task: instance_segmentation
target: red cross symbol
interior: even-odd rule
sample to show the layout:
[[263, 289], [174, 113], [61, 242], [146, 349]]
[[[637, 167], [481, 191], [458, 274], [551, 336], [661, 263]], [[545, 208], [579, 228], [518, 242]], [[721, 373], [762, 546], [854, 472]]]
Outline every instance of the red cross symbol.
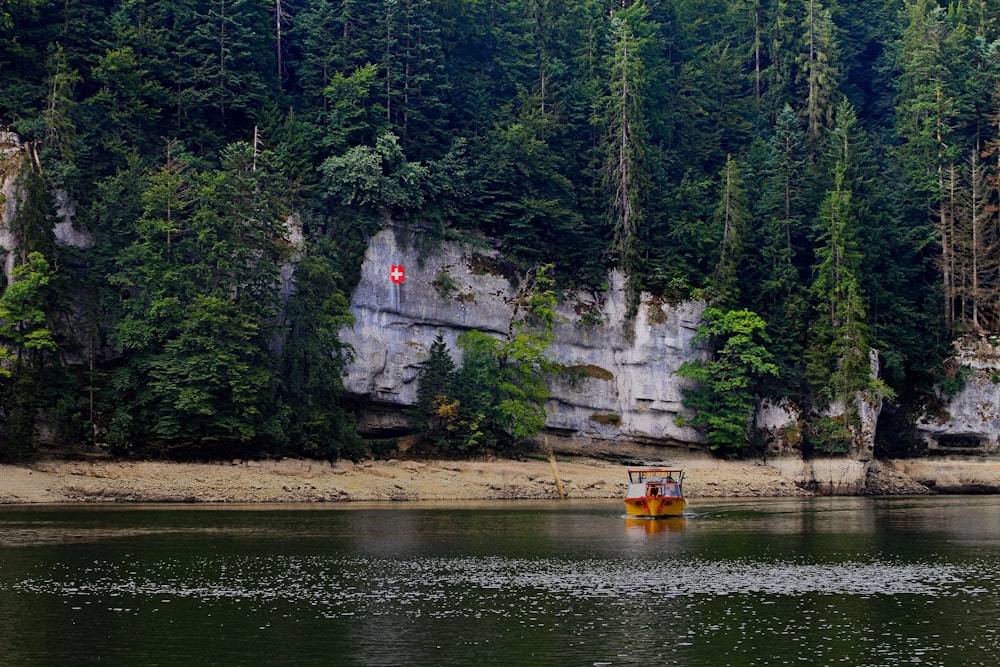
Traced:
[[403, 283], [405, 279], [405, 271], [403, 265], [392, 265], [389, 273], [391, 282], [395, 284]]

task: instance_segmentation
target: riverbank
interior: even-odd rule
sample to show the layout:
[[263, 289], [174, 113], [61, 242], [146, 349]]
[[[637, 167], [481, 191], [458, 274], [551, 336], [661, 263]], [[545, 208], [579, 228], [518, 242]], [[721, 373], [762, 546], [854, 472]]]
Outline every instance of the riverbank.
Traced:
[[[203, 464], [144, 461], [43, 461], [24, 466], [0, 465], [0, 503], [157, 502], [256, 503], [383, 501], [420, 500], [427, 501], [559, 498], [554, 470], [549, 460], [427, 461], [399, 460], [328, 463], [330, 462], [287, 459], [278, 461], [236, 461]], [[662, 462], [686, 470], [685, 492], [688, 497], [776, 497], [814, 495], [815, 487], [784, 466], [754, 461], [722, 461], [706, 455], [689, 454]], [[929, 460], [882, 461], [868, 475], [870, 494], [911, 494], [941, 492], [997, 492], [1000, 488], [1000, 462]], [[563, 490], [568, 498], [619, 498], [624, 494], [627, 465], [580, 457], [559, 457], [556, 465]]]
[[[46, 461], [26, 466], [0, 466], [0, 503], [109, 502], [329, 502], [411, 500], [470, 500], [559, 498], [553, 466], [547, 459], [470, 461], [412, 460], [365, 461], [358, 463], [285, 459], [278, 461], [237, 461], [209, 464], [117, 461], [111, 462]], [[687, 471], [686, 493], [690, 496], [786, 496], [806, 494], [775, 468], [751, 462], [725, 462], [706, 457], [692, 457], [668, 462]], [[610, 498], [623, 496], [627, 466], [589, 458], [558, 458], [556, 466], [565, 495], [571, 498]]]

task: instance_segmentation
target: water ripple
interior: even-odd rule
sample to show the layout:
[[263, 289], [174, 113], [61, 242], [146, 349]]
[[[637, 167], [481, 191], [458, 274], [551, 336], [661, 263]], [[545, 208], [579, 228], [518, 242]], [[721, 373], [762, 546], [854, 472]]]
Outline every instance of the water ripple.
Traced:
[[371, 613], [372, 608], [391, 601], [393, 610], [432, 605], [438, 613], [464, 613], [473, 606], [480, 613], [504, 613], [506, 604], [558, 604], [561, 599], [609, 599], [622, 606], [648, 604], [650, 598], [752, 595], [760, 598], [809, 594], [852, 596], [975, 596], [993, 591], [966, 582], [990, 580], [993, 573], [974, 572], [975, 566], [904, 564], [889, 562], [797, 563], [744, 560], [704, 561], [594, 560], [491, 558], [432, 558], [408, 560], [318, 557], [200, 558], [193, 562], [168, 560], [139, 566], [123, 562], [96, 561], [90, 566], [23, 579], [12, 584], [13, 590], [71, 596], [135, 596], [155, 598], [192, 598], [201, 600], [284, 601], [336, 607], [339, 613]]

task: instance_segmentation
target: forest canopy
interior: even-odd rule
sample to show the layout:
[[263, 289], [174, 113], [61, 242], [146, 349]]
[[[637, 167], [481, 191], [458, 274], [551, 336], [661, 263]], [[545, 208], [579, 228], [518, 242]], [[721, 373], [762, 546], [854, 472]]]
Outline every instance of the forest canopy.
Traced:
[[[107, 442], [122, 453], [145, 447], [330, 455], [353, 452], [360, 444], [340, 399], [342, 370], [351, 353], [338, 339], [367, 239], [389, 220], [423, 230], [431, 240], [486, 235], [522, 272], [551, 263], [553, 280], [568, 286], [600, 286], [611, 267], [626, 271], [631, 286], [675, 301], [702, 297], [720, 311], [759, 315], [773, 365], [757, 392], [819, 403], [870, 388], [869, 351], [878, 350], [887, 391], [912, 402], [933, 383], [951, 339], [1000, 326], [998, 202], [1000, 183], [1000, 0], [868, 0], [508, 0], [11, 0], [0, 7], [0, 128], [15, 132], [22, 142], [0, 171], [20, 170], [23, 196], [10, 223], [19, 289], [6, 289], [0, 302], [0, 456], [30, 452], [42, 416], [62, 445]], [[93, 244], [85, 249], [56, 244], [52, 231], [68, 200]], [[283, 265], [297, 265], [294, 293], [287, 301], [277, 276]]]

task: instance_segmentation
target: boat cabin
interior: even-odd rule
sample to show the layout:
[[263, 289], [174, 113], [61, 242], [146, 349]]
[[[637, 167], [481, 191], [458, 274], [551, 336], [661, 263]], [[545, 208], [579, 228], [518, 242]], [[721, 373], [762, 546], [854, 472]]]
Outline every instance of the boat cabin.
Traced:
[[643, 498], [654, 497], [683, 498], [683, 471], [672, 469], [629, 469], [629, 481], [626, 498]]

